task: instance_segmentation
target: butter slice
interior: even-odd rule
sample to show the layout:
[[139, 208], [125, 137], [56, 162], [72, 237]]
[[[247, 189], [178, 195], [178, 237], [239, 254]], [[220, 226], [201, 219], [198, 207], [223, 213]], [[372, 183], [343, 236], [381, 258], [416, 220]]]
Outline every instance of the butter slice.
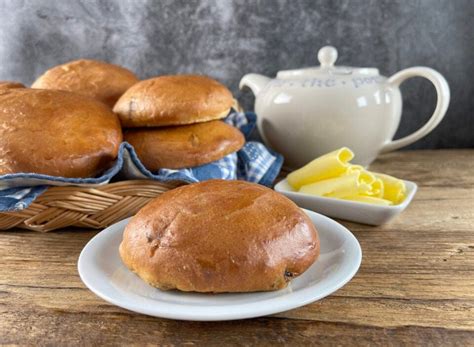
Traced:
[[377, 198], [383, 198], [384, 196], [384, 189], [385, 189], [383, 181], [379, 178], [376, 178], [374, 182], [371, 185], [371, 190], [366, 194], [369, 196]]
[[354, 153], [349, 148], [344, 147], [340, 149], [327, 154], [315, 159], [303, 167], [291, 173], [287, 177], [287, 181], [293, 188], [298, 190], [303, 186], [311, 183], [328, 179], [342, 175], [347, 169], [349, 165], [348, 162], [354, 157]]
[[383, 198], [392, 201], [395, 205], [401, 202], [405, 199], [406, 195], [406, 186], [403, 180], [401, 180], [389, 175], [378, 173], [374, 173], [375, 176], [383, 182], [384, 187]]
[[371, 189], [371, 185], [363, 182], [361, 179], [361, 172], [354, 172], [354, 173], [324, 180], [319, 181], [311, 184], [305, 185], [300, 188], [299, 192], [313, 195], [337, 198], [342, 198], [348, 196], [354, 196], [362, 194], [367, 194]]
[[361, 166], [360, 165], [348, 164], [348, 166], [346, 170], [345, 175], [350, 175], [354, 173], [359, 173], [359, 180], [364, 183], [369, 184], [375, 183], [376, 179], [376, 178], [374, 174], [366, 170]]

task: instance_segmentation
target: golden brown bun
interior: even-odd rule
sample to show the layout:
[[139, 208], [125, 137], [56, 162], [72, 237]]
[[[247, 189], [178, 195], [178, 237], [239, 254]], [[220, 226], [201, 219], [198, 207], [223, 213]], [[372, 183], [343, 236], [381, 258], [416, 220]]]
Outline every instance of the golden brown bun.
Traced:
[[22, 83], [11, 81], [0, 81], [0, 89], [10, 89], [25, 88], [25, 87]]
[[223, 85], [208, 77], [196, 75], [176, 75], [172, 76], [163, 76], [139, 82], [128, 90], [116, 103], [114, 110], [119, 116], [121, 122], [124, 127], [145, 127], [190, 124], [223, 118], [228, 114], [233, 102], [232, 93]]
[[221, 121], [213, 121], [202, 123], [172, 127], [156, 128], [152, 129], [148, 128], [136, 130], [129, 130], [124, 133], [124, 140], [133, 145], [139, 158], [145, 166], [152, 171], [156, 171], [162, 168], [177, 169], [194, 167], [212, 162], [238, 150], [244, 145], [245, 140], [241, 132], [236, 128]]
[[32, 88], [45, 89], [52, 89], [68, 91], [91, 97], [100, 101], [112, 108], [121, 95], [129, 88], [133, 85], [138, 82], [137, 77], [130, 71], [122, 67], [100, 61], [81, 59], [54, 67], [48, 70], [33, 83]]
[[93, 99], [76, 94], [60, 91], [29, 89], [2, 89], [0, 93], [0, 175], [15, 173], [37, 173], [57, 176], [72, 177], [90, 177], [107, 168], [116, 157], [122, 138], [120, 124], [117, 118], [106, 105]]
[[242, 181], [213, 180], [180, 187], [167, 192], [150, 202], [133, 217], [125, 229], [120, 249], [120, 255], [126, 266], [151, 285], [164, 290], [174, 289], [201, 292], [242, 292], [275, 290], [284, 288], [291, 279], [303, 273], [318, 258], [320, 245], [316, 230], [309, 217], [286, 197], [266, 187]]

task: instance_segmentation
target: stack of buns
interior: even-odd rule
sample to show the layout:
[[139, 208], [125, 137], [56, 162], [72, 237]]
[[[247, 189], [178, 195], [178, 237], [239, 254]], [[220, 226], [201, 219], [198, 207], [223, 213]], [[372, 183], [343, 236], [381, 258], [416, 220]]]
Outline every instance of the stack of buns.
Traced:
[[139, 82], [126, 91], [117, 102], [113, 109], [118, 116], [124, 128], [124, 140], [130, 143], [135, 149], [140, 160], [150, 171], [156, 171], [162, 168], [177, 169], [193, 167], [203, 165], [219, 159], [238, 150], [243, 146], [245, 141], [241, 131], [219, 120], [227, 116], [233, 104], [233, 98], [231, 92], [224, 86], [218, 82], [208, 77], [196, 75], [174, 75], [157, 77]]
[[99, 61], [82, 59], [56, 66], [46, 71], [28, 88], [18, 82], [0, 81], [0, 175], [14, 173], [34, 173], [68, 177], [92, 177], [107, 169], [117, 157], [119, 145], [123, 139], [122, 128], [125, 128], [125, 140], [133, 145], [140, 159], [149, 170], [156, 171], [162, 168], [178, 169], [199, 166], [219, 159], [240, 149], [244, 143], [244, 137], [237, 129], [221, 121], [229, 112], [233, 103], [233, 96], [226, 87], [211, 78], [195, 75], [163, 76], [141, 81], [130, 71], [122, 67]]

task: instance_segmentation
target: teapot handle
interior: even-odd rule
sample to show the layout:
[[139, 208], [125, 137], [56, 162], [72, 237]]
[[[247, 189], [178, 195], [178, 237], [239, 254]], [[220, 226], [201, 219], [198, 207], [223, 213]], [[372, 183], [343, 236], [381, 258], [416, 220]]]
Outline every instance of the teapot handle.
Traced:
[[402, 82], [411, 77], [423, 77], [429, 80], [435, 87], [437, 94], [437, 103], [433, 114], [427, 123], [422, 127], [413, 133], [407, 136], [397, 140], [391, 140], [384, 145], [381, 150], [381, 153], [389, 152], [408, 145], [416, 141], [430, 133], [440, 122], [444, 117], [448, 107], [450, 99], [450, 92], [448, 84], [444, 77], [439, 73], [431, 68], [423, 67], [411, 67], [403, 70], [393, 75], [388, 79], [388, 83], [394, 88], [398, 88]]

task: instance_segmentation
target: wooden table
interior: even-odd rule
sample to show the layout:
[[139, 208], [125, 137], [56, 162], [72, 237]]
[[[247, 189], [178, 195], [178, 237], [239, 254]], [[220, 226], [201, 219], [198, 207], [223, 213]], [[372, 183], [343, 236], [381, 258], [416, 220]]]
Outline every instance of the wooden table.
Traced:
[[413, 202], [403, 214], [390, 223], [381, 227], [373, 227], [343, 222], [357, 237], [363, 249], [363, 261], [359, 272], [349, 284], [329, 297], [299, 309], [264, 318], [227, 322], [183, 322], [149, 317], [133, 313], [106, 303], [84, 287], [76, 270], [78, 255], [85, 244], [98, 232], [69, 230], [44, 234], [17, 230], [0, 233], [0, 342], [4, 344], [53, 345], [154, 344], [223, 346], [228, 345], [307, 345], [311, 344], [366, 345], [370, 344], [413, 345], [474, 345], [474, 150], [444, 150], [440, 151], [408, 151], [385, 155], [373, 165], [373, 169], [418, 182], [420, 188]]

